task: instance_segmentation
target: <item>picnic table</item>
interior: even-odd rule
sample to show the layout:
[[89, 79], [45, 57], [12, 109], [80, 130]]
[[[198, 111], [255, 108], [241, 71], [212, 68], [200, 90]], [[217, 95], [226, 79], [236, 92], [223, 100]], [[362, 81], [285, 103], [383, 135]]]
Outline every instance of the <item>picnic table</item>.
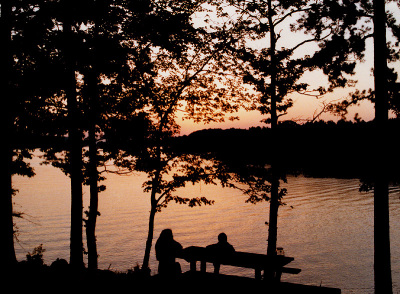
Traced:
[[[286, 265], [293, 261], [295, 258], [281, 255], [269, 256], [262, 254], [243, 252], [238, 252], [238, 251], [231, 253], [217, 256], [205, 247], [191, 246], [182, 250], [182, 251], [177, 257], [185, 260], [190, 263], [190, 271], [195, 272], [197, 269], [197, 261], [200, 261], [200, 272], [206, 272], [206, 266], [207, 262], [216, 265], [227, 265], [239, 267], [250, 268], [255, 270], [255, 280], [261, 280], [262, 276], [262, 271], [267, 272], [272, 274], [275, 281], [280, 281], [282, 273], [298, 274], [301, 270], [299, 269], [286, 267]], [[214, 272], [218, 275], [219, 266], [214, 266]]]

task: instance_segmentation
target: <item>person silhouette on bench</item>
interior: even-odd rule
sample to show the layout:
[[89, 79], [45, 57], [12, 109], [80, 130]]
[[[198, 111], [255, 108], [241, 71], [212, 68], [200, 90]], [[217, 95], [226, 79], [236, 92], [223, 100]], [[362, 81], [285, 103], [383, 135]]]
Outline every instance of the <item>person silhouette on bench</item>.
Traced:
[[214, 273], [218, 275], [220, 268], [220, 263], [217, 261], [223, 259], [232, 255], [235, 251], [234, 247], [227, 241], [227, 235], [224, 233], [220, 233], [218, 236], [218, 243], [213, 244], [206, 246], [206, 248], [216, 261], [213, 263], [214, 267]]
[[165, 277], [169, 277], [171, 278], [175, 277], [181, 273], [181, 269], [180, 264], [176, 261], [176, 257], [182, 250], [182, 245], [178, 242], [174, 240], [172, 230], [170, 229], [164, 229], [161, 233], [156, 243], [155, 247], [156, 253], [156, 257], [159, 262], [158, 272], [161, 276]]

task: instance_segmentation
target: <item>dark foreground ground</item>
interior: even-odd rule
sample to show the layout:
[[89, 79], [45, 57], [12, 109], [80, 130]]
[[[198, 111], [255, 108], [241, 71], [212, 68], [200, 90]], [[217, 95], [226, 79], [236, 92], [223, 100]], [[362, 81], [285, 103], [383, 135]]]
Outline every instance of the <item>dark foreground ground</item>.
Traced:
[[263, 281], [257, 281], [250, 278], [222, 275], [216, 275], [212, 273], [188, 272], [182, 274], [174, 279], [165, 279], [157, 275], [153, 276], [144, 275], [138, 271], [129, 271], [126, 273], [120, 273], [107, 270], [99, 270], [92, 272], [85, 270], [77, 274], [69, 270], [69, 268], [54, 268], [46, 266], [34, 267], [21, 264], [3, 274], [5, 281], [0, 288], [4, 289], [9, 289], [9, 293], [15, 292], [20, 293], [38, 292], [43, 293], [118, 293], [164, 293], [169, 290], [171, 294], [176, 293], [312, 293], [333, 293], [341, 293], [339, 289], [302, 285], [283, 282], [275, 285], [269, 284]]

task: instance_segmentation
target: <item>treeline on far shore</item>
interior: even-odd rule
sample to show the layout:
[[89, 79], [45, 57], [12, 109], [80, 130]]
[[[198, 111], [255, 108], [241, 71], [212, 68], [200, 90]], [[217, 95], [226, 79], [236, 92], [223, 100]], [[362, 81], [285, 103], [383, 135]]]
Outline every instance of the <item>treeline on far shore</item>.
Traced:
[[[341, 120], [337, 122], [329, 121], [318, 121], [301, 124], [291, 121], [280, 122], [274, 137], [269, 127], [251, 127], [247, 129], [232, 128], [228, 129], [203, 129], [187, 135], [172, 138], [170, 147], [180, 153], [189, 153], [216, 158], [228, 164], [269, 164], [273, 158], [286, 173], [302, 173], [307, 176], [349, 178], [367, 178], [373, 171], [377, 144], [384, 144], [387, 157], [387, 168], [394, 179], [400, 179], [400, 159], [399, 144], [397, 138], [400, 131], [400, 119], [391, 119], [388, 123], [386, 138], [385, 142], [376, 141], [373, 121], [368, 122], [362, 121], [356, 122]], [[59, 150], [65, 150], [68, 143], [68, 137], [35, 136], [27, 134], [19, 134], [15, 141], [16, 148], [45, 149], [53, 148]], [[130, 142], [142, 142], [144, 138], [138, 138], [137, 132], [142, 136], [147, 132], [138, 132], [135, 126], [130, 125], [132, 132], [124, 124], [123, 131], [115, 130], [115, 136], [129, 137]], [[117, 139], [107, 143], [114, 145], [123, 144], [114, 148], [123, 148], [124, 138]]]
[[301, 124], [291, 121], [281, 122], [274, 137], [271, 129], [266, 127], [252, 127], [248, 129], [206, 129], [194, 132], [189, 135], [176, 138], [175, 147], [186, 152], [204, 154], [212, 154], [223, 161], [239, 161], [249, 164], [270, 163], [273, 157], [287, 173], [302, 173], [307, 176], [350, 178], [367, 178], [373, 173], [377, 144], [384, 144], [387, 157], [387, 167], [390, 171], [391, 177], [400, 179], [399, 166], [400, 162], [399, 145], [397, 138], [400, 131], [400, 119], [391, 119], [388, 124], [386, 142], [378, 142], [375, 138], [374, 123], [361, 121], [355, 122], [341, 120], [337, 122], [329, 121], [320, 121]]

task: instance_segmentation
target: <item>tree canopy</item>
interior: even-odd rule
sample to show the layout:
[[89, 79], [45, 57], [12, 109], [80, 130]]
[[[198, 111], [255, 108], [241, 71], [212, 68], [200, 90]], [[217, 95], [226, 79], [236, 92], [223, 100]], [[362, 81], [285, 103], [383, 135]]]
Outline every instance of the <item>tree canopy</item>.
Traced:
[[[209, 205], [214, 202], [203, 197], [184, 198], [178, 191], [188, 183], [219, 184], [240, 189], [249, 196], [248, 202], [271, 201], [276, 213], [287, 190], [279, 185], [285, 181], [285, 169], [316, 162], [302, 162], [288, 144], [301, 140], [299, 133], [309, 139], [314, 135], [305, 128], [317, 129], [319, 123], [303, 126], [280, 121], [294, 103], [293, 94], [319, 97], [338, 88], [356, 84], [352, 78], [357, 64], [366, 58], [366, 41], [373, 37], [374, 1], [359, 0], [355, 1], [201, 0], [83, 0], [44, 0], [1, 1], [1, 40], [7, 50], [1, 55], [2, 95], [7, 105], [2, 111], [2, 130], [6, 138], [4, 157], [5, 196], [2, 233], [10, 235], [12, 204], [11, 174], [34, 175], [34, 171], [25, 161], [38, 146], [46, 150], [45, 161], [59, 168], [71, 178], [72, 208], [71, 221], [75, 237], [71, 239], [78, 257], [73, 260], [82, 263], [82, 184], [91, 185], [91, 201], [85, 221], [87, 233], [95, 244], [98, 192], [106, 188], [98, 183], [104, 179], [110, 163], [121, 169], [141, 171], [149, 175], [142, 188], [150, 195], [149, 232], [143, 266], [147, 269], [152, 241], [155, 214], [165, 208], [172, 201], [190, 206]], [[178, 138], [181, 118], [204, 124], [236, 119], [239, 109], [260, 111], [272, 128], [265, 132], [268, 139], [249, 147], [249, 141], [231, 143], [239, 145], [246, 142], [247, 157], [238, 159], [223, 148], [214, 154], [195, 140], [200, 134], [191, 135], [197, 146], [188, 146], [186, 139]], [[396, 66], [400, 56], [399, 49], [400, 27], [395, 14], [387, 11], [386, 26], [389, 37], [386, 60], [392, 66], [383, 74], [388, 86], [389, 108], [396, 117], [399, 112], [399, 86]], [[365, 99], [377, 102], [373, 89], [358, 89], [343, 102], [329, 105], [328, 110], [344, 115], [349, 107]], [[306, 72], [321, 72], [321, 83], [312, 84], [304, 79]], [[331, 146], [307, 146], [319, 154]], [[365, 155], [369, 149], [359, 145], [358, 153]], [[10, 246], [5, 251], [15, 260]], [[341, 128], [332, 136], [345, 134]], [[89, 254], [97, 259], [96, 248]], [[368, 136], [360, 126], [362, 136]], [[218, 149], [227, 142], [212, 147]], [[397, 1], [386, 1], [394, 6]], [[364, 167], [361, 159], [357, 164]]]

